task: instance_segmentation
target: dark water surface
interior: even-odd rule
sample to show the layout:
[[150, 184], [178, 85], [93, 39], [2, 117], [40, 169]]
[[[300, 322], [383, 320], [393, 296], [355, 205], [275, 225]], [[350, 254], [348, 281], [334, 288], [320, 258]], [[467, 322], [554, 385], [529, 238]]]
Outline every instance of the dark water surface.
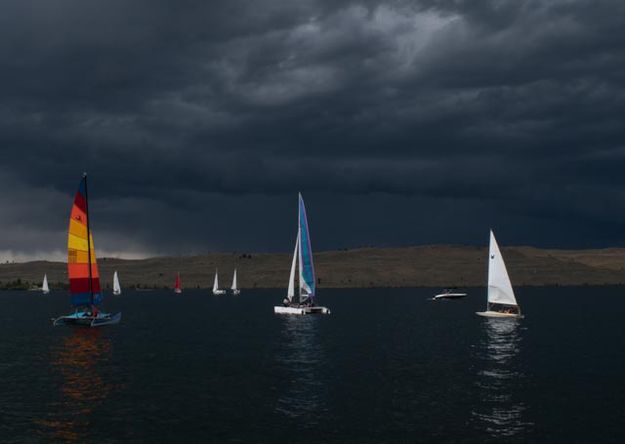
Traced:
[[320, 301], [332, 309], [331, 316], [281, 317], [272, 314], [272, 306], [283, 298], [284, 290], [245, 291], [239, 296], [211, 296], [208, 291], [188, 290], [180, 296], [166, 291], [132, 292], [106, 299], [105, 309], [123, 311], [122, 324], [94, 330], [51, 326], [50, 318], [68, 312], [68, 297], [62, 291], [48, 295], [23, 292], [0, 292], [0, 442], [72, 440], [83, 442], [152, 441], [257, 442], [525, 442], [625, 442], [625, 288], [585, 288], [519, 288], [516, 293], [527, 317], [520, 321], [480, 319], [473, 312], [484, 307], [485, 290], [473, 289], [466, 300], [435, 302], [426, 300], [434, 291], [421, 289], [321, 290]]

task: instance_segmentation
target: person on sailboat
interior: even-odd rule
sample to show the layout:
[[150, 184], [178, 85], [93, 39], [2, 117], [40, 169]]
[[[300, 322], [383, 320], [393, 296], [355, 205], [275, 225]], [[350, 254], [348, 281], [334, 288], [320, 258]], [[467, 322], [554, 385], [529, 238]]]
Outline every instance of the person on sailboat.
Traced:
[[289, 307], [291, 304], [288, 298], [286, 298], [283, 300], [283, 304], [285, 307]]

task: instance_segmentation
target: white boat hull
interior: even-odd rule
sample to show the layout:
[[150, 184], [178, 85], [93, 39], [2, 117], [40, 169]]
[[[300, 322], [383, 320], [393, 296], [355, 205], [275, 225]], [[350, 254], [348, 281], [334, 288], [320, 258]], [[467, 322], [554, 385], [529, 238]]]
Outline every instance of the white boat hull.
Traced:
[[311, 306], [296, 307], [274, 306], [274, 313], [279, 314], [291, 314], [295, 315], [318, 314], [330, 314], [331, 312], [327, 307], [315, 306], [309, 307]]
[[274, 313], [279, 314], [305, 315], [305, 313], [304, 309], [299, 307], [274, 306]]
[[523, 315], [514, 313], [505, 313], [493, 311], [485, 311], [483, 312], [477, 312], [475, 313], [479, 316], [493, 318], [523, 318]]
[[213, 290], [212, 293], [214, 295], [222, 295], [226, 294], [226, 291], [224, 290]]
[[238, 289], [234, 290], [232, 290], [232, 294], [234, 295], [238, 295], [242, 292]]
[[441, 294], [436, 295], [432, 298], [435, 300], [444, 299], [453, 299], [462, 298], [467, 296], [467, 293], [443, 293]]

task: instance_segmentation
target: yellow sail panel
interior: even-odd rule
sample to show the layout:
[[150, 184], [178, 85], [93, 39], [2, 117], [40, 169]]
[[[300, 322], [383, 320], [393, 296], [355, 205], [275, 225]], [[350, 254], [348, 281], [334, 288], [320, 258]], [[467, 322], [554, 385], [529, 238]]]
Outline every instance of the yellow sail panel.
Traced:
[[91, 234], [90, 239], [90, 249], [92, 257], [91, 259], [91, 263], [94, 264], [96, 263], [95, 247], [94, 246], [93, 236]]
[[87, 237], [87, 229], [86, 225], [83, 224], [76, 220], [72, 219], [70, 221], [69, 230], [69, 234], [73, 235], [82, 239], [86, 239]]
[[[68, 263], [73, 264], [88, 264], [88, 255], [87, 251], [73, 250], [68, 250]], [[97, 266], [96, 257], [93, 251], [91, 253], [91, 261], [92, 265]], [[71, 272], [70, 275], [71, 277]]]
[[88, 252], [88, 247], [86, 238], [81, 238], [73, 234], [69, 233], [68, 236], [68, 250], [74, 250]]

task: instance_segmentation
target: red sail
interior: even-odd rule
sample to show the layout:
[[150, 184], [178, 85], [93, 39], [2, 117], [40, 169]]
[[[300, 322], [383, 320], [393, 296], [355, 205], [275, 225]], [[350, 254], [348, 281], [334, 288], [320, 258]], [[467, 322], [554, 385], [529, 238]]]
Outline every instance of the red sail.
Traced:
[[174, 289], [176, 293], [180, 293], [182, 291], [181, 284], [181, 280], [179, 272], [176, 277], [175, 283], [175, 287]]

